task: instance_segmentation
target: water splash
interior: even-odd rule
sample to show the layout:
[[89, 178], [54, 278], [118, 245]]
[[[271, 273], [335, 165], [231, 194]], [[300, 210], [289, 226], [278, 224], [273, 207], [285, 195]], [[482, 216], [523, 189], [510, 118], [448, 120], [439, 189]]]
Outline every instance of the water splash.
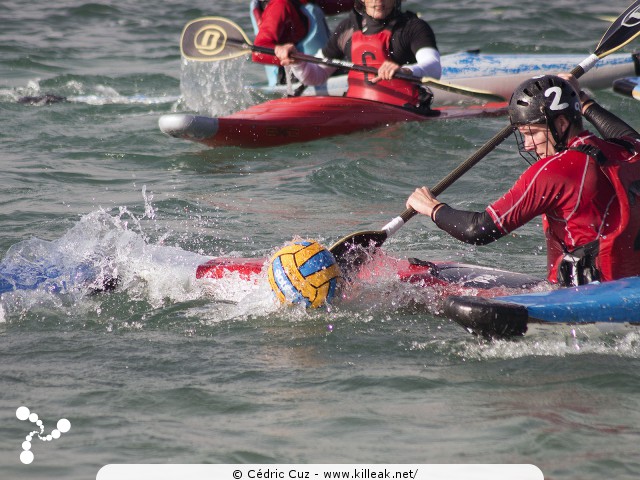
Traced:
[[[100, 316], [104, 304], [116, 303], [123, 311], [135, 310], [135, 305], [141, 302], [152, 310], [183, 303], [187, 315], [191, 315], [189, 302], [205, 302], [205, 310], [217, 310], [216, 321], [268, 313], [275, 305], [265, 276], [246, 279], [233, 274], [217, 280], [200, 280], [195, 277], [196, 267], [212, 257], [163, 244], [164, 235], [153, 243], [151, 228], [157, 219], [151, 196], [143, 189], [145, 215], [137, 216], [124, 206], [113, 212], [98, 210], [84, 216], [58, 239], [51, 241], [34, 238], [13, 244], [0, 263], [0, 322], [7, 322], [36, 311], [46, 315], [81, 317], [91, 310]], [[207, 314], [205, 321], [213, 319]], [[114, 291], [106, 295], [101, 294], [107, 291]]]
[[256, 102], [256, 94], [244, 86], [245, 69], [248, 62], [244, 56], [239, 58], [214, 62], [200, 62], [183, 59], [181, 66], [181, 79], [180, 83], [183, 103], [186, 108], [202, 114], [213, 116], [225, 115], [248, 107]]

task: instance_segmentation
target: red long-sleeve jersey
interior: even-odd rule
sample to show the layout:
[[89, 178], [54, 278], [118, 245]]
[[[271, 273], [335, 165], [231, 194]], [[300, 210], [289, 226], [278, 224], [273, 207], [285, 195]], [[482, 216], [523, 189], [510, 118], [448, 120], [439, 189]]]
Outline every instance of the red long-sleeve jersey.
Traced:
[[[277, 45], [300, 42], [307, 34], [309, 29], [308, 20], [302, 9], [307, 0], [270, 0], [258, 20], [259, 31], [254, 41], [254, 45], [269, 48], [273, 48]], [[318, 0], [314, 3], [321, 8], [325, 14], [331, 15], [347, 11], [353, 8], [353, 0]], [[279, 65], [279, 62], [275, 56], [254, 52], [251, 59], [257, 63]]]

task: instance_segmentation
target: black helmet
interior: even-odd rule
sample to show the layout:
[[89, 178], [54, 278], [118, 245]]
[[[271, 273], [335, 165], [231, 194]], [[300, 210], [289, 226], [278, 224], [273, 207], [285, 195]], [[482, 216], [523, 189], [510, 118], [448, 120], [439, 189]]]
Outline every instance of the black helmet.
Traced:
[[556, 130], [554, 120], [558, 117], [564, 115], [572, 125], [582, 126], [581, 107], [579, 96], [570, 83], [555, 75], [543, 75], [535, 77], [524, 82], [515, 89], [509, 103], [509, 115], [512, 125], [517, 126], [536, 124], [546, 124], [555, 140], [558, 150], [564, 149], [568, 134], [568, 128], [561, 137]]
[[517, 126], [538, 123], [545, 123], [561, 115], [565, 115], [572, 124], [581, 119], [581, 108], [578, 94], [568, 82], [558, 76], [550, 75], [543, 75], [528, 80], [524, 82], [514, 90], [509, 105], [509, 115], [512, 124]]

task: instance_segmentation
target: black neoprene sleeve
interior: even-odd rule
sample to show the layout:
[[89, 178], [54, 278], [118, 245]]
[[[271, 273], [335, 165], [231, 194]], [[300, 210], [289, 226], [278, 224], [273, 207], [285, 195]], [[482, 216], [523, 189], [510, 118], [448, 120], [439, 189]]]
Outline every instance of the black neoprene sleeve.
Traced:
[[589, 105], [584, 113], [584, 117], [595, 127], [604, 139], [615, 138], [626, 136], [632, 137], [640, 140], [640, 134], [625, 122], [595, 102]]
[[490, 216], [487, 212], [476, 212], [460, 210], [455, 209], [444, 203], [433, 215], [435, 224], [441, 229], [457, 239], [469, 244], [480, 245], [485, 245], [501, 238], [504, 234], [499, 231]]

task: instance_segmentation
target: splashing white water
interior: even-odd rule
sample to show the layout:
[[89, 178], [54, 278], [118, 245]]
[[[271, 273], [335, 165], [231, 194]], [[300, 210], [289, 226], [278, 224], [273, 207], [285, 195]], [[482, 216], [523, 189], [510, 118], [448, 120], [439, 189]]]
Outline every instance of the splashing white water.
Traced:
[[252, 278], [248, 280], [233, 275], [213, 281], [196, 279], [196, 267], [211, 258], [175, 247], [151, 243], [144, 231], [145, 222], [156, 217], [149, 196], [145, 195], [145, 215], [139, 219], [124, 206], [114, 215], [102, 210], [89, 213], [57, 240], [49, 241], [34, 238], [20, 242], [12, 246], [0, 263], [1, 322], [34, 309], [39, 311], [57, 309], [61, 312], [95, 308], [95, 302], [107, 298], [103, 294], [95, 297], [94, 293], [109, 290], [126, 293], [131, 301], [144, 301], [154, 308], [161, 308], [169, 304], [207, 299], [228, 304], [227, 318], [242, 316], [266, 307], [273, 308], [273, 299], [267, 282]]
[[248, 60], [244, 57], [234, 59], [214, 62], [200, 62], [183, 59], [181, 66], [181, 85], [182, 100], [187, 108], [196, 112], [212, 116], [225, 115], [245, 108], [255, 103], [254, 93], [244, 86], [245, 68]]

